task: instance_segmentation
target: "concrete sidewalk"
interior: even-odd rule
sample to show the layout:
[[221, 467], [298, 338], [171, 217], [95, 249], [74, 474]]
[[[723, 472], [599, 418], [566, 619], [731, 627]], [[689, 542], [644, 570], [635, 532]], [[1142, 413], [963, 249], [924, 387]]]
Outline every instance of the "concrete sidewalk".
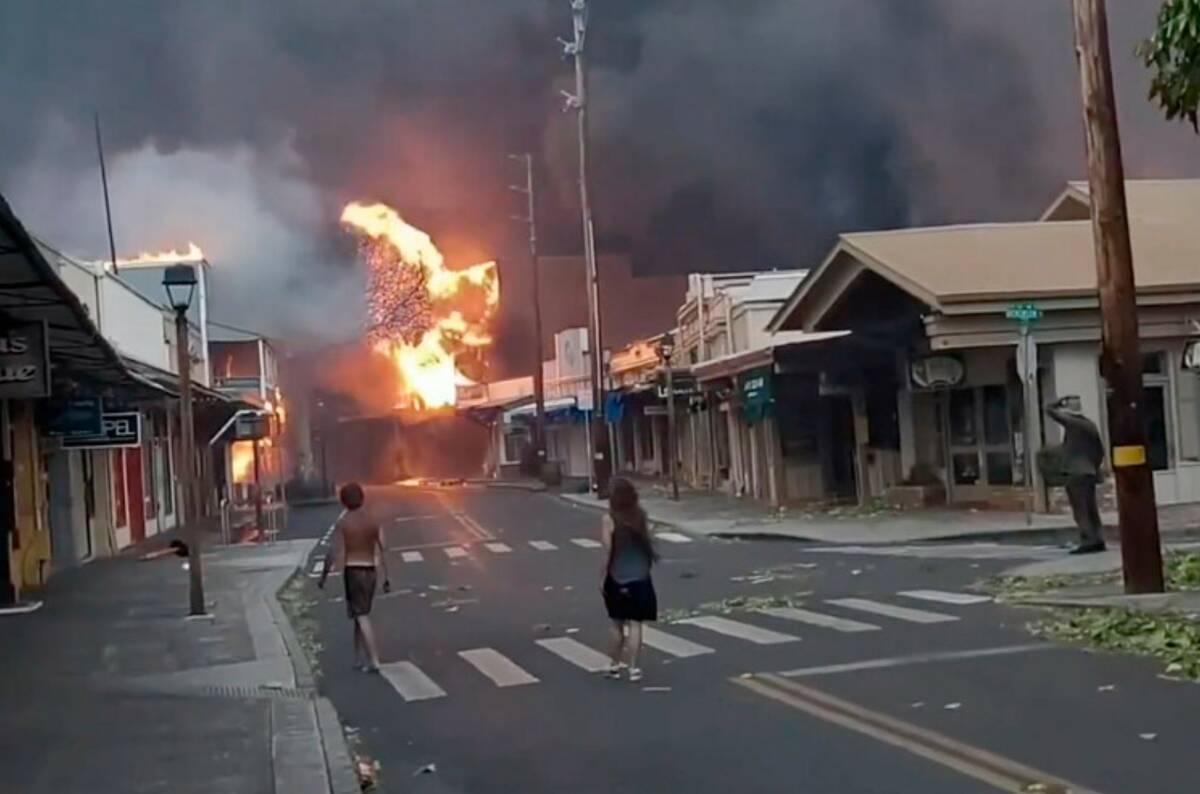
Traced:
[[[784, 510], [776, 510], [753, 501], [707, 491], [685, 491], [678, 502], [668, 499], [662, 486], [641, 486], [641, 501], [651, 520], [697, 536], [774, 537], [834, 544], [868, 545], [943, 540], [1011, 540], [1029, 542], [1069, 542], [1075, 539], [1074, 523], [1069, 515], [1034, 515], [1028, 524], [1023, 512], [961, 508], [934, 508], [906, 511], [851, 506]], [[1164, 535], [1192, 531], [1200, 527], [1200, 505], [1185, 505], [1160, 508], [1160, 522]], [[591, 494], [561, 494], [562, 498], [579, 505], [603, 510], [606, 505]], [[1115, 537], [1115, 514], [1105, 514], [1106, 536]]]
[[315, 541], [305, 540], [258, 546], [228, 546], [204, 555], [209, 618], [186, 619], [188, 580], [183, 559], [172, 556], [143, 562], [130, 555], [101, 560], [52, 578], [41, 611], [0, 619], [6, 651], [0, 655], [0, 765], [12, 790], [30, 794], [165, 792], [176, 794], [260, 794], [273, 791], [300, 794], [347, 794], [358, 789], [336, 716], [328, 702], [316, 697], [311, 672], [274, 594], [305, 560]]

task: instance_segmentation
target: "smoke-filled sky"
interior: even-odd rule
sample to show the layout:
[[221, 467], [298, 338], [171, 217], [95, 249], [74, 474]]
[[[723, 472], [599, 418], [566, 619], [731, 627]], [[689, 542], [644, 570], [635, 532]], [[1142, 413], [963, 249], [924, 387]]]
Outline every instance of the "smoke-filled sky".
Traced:
[[[336, 218], [347, 199], [385, 200], [435, 236], [453, 263], [500, 257], [507, 302], [501, 321], [501, 365], [524, 338], [525, 231], [508, 217], [523, 208], [507, 187], [521, 176], [505, 153], [534, 151], [542, 174], [541, 236], [551, 254], [579, 251], [573, 116], [561, 112], [560, 89], [571, 87], [571, 70], [554, 38], [570, 31], [569, 0], [204, 0], [8, 0], [0, 5], [0, 189], [33, 231], [65, 250], [101, 258], [107, 249], [92, 129], [92, 112], [102, 115], [120, 252], [200, 243], [219, 272], [219, 318], [277, 333], [320, 338], [344, 337], [362, 322], [361, 272]], [[965, 220], [1002, 220], [1035, 216], [1064, 180], [1083, 174], [1081, 125], [1068, 0], [591, 0], [593, 184], [598, 234], [607, 247], [629, 250], [642, 273], [808, 266], [820, 258], [838, 231]], [[1114, 0], [1109, 4], [1127, 168], [1131, 176], [1200, 175], [1199, 141], [1188, 128], [1167, 124], [1145, 98], [1147, 77], [1132, 55], [1134, 43], [1151, 31], [1157, 0]]]

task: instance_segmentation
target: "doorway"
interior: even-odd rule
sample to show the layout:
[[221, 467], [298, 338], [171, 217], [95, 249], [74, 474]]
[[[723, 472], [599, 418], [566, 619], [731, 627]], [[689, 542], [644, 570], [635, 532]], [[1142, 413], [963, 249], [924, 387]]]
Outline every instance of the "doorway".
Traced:
[[852, 401], [848, 395], [833, 395], [822, 398], [825, 420], [822, 424], [822, 445], [826, 451], [824, 457], [825, 490], [828, 494], [840, 499], [854, 499], [856, 495], [855, 427]]

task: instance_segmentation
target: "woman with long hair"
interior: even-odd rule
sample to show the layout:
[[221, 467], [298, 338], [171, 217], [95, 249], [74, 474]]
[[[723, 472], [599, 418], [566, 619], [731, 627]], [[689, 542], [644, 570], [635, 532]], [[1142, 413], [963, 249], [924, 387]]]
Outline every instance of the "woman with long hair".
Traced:
[[602, 589], [606, 609], [612, 622], [611, 664], [607, 676], [619, 679], [623, 665], [628, 663], [629, 681], [640, 681], [643, 675], [638, 665], [638, 657], [642, 644], [643, 622], [657, 620], [657, 601], [650, 570], [658, 559], [646, 514], [640, 505], [637, 492], [631, 481], [615, 477], [610, 483], [609, 513], [603, 518], [602, 539], [607, 551]]

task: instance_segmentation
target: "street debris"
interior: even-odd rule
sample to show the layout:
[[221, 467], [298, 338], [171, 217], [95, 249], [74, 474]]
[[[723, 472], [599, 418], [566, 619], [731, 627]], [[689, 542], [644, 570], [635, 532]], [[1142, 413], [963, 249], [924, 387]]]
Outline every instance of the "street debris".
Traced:
[[946, 704], [943, 706], [944, 710], [958, 710], [962, 708], [962, 703], [958, 702], [952, 702]]
[[1116, 690], [1116, 686], [1111, 684], [1106, 685], [1102, 685], [1097, 687], [1097, 692], [1111, 692]]
[[1140, 733], [1139, 738], [1146, 741], [1153, 741], [1157, 739], [1158, 735], [1157, 733]]
[[462, 591], [469, 591], [473, 588], [469, 585], [461, 584], [457, 586], [457, 590]]
[[923, 708], [926, 704], [922, 701], [918, 701], [910, 704], [910, 708], [916, 709]]
[[668, 686], [647, 686], [642, 688], [642, 692], [668, 692], [672, 691], [672, 688]]
[[542, 633], [546, 633], [551, 632], [552, 628], [551, 624], [545, 623], [540, 624], [534, 624], [534, 631]]
[[437, 765], [433, 763], [429, 763], [416, 770], [413, 774], [414, 777], [422, 775], [435, 774], [438, 770]]
[[696, 579], [699, 575], [696, 571], [690, 570], [685, 570], [680, 572], [680, 578], [685, 579]]
[[580, 629], [575, 627], [571, 627], [566, 629], [565, 633], [569, 635], [575, 634], [579, 633]]
[[860, 569], [854, 569], [849, 572], [853, 576], [858, 576], [862, 574], [864, 570]]
[[543, 591], [552, 591], [554, 590], [554, 586], [549, 585], [542, 587]]
[[362, 791], [369, 791], [373, 790], [377, 787], [380, 768], [380, 764], [364, 756], [358, 756], [356, 759], [356, 770], [360, 787]]
[[460, 607], [456, 606], [453, 606], [446, 609], [445, 610], [446, 613], [454, 613], [458, 611]]
[[1120, 609], [1088, 609], [1080, 611], [1065, 611], [1057, 613], [1055, 618], [1033, 624], [1028, 628], [1036, 635], [1084, 644], [1095, 647], [1155, 657], [1165, 662], [1165, 677], [1200, 682], [1200, 625], [1186, 617], [1166, 614], [1149, 614]]

